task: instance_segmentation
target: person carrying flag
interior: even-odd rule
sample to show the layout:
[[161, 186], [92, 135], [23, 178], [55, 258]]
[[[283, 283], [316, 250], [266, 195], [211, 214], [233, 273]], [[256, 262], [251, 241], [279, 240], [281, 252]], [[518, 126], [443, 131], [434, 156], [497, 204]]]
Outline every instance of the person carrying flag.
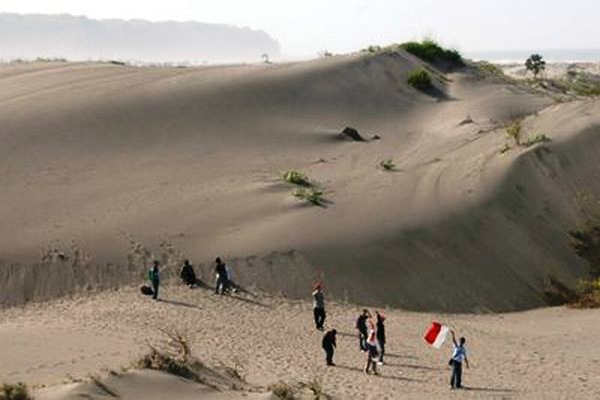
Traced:
[[464, 362], [467, 368], [469, 368], [469, 363], [467, 357], [467, 352], [465, 346], [466, 339], [462, 336], [459, 340], [460, 343], [457, 343], [455, 335], [455, 331], [451, 330], [452, 339], [454, 347], [452, 356], [449, 363], [452, 367], [452, 372], [450, 384], [452, 389], [458, 389], [462, 388], [462, 363]]

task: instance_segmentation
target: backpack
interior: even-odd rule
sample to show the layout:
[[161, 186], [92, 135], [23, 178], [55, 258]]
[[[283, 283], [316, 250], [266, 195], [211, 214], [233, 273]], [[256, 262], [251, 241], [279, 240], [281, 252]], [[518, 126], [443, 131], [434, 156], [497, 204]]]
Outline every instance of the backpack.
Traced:
[[154, 292], [152, 288], [146, 285], [144, 285], [140, 287], [140, 290], [143, 295], [149, 296], [154, 294]]

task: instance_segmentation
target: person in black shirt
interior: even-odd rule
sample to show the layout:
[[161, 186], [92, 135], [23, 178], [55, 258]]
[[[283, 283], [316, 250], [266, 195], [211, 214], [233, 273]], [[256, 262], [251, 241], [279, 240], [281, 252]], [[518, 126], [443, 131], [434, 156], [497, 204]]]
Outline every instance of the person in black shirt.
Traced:
[[180, 276], [183, 282], [191, 288], [197, 283], [197, 279], [194, 271], [192, 266], [189, 261], [190, 260], [185, 260], [181, 271]]
[[336, 336], [337, 332], [334, 328], [326, 333], [323, 337], [322, 342], [322, 346], [325, 351], [326, 355], [326, 364], [329, 366], [335, 366], [335, 363], [333, 361], [334, 352], [336, 345]]
[[367, 325], [366, 321], [370, 316], [369, 310], [365, 309], [364, 308], [362, 314], [358, 318], [356, 324], [356, 328], [359, 333], [359, 347], [361, 351], [367, 351], [367, 346], [366, 342], [367, 338]]
[[383, 364], [383, 360], [385, 349], [386, 336], [385, 335], [385, 327], [384, 323], [385, 319], [385, 316], [376, 311], [377, 320], [376, 325], [377, 326], [376, 335], [380, 347], [379, 358], [379, 362]]

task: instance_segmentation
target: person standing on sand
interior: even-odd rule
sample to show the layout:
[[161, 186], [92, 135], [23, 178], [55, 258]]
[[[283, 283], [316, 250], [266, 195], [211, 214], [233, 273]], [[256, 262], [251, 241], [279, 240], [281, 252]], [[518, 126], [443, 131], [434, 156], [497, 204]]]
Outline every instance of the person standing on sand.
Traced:
[[367, 320], [370, 316], [368, 309], [363, 309], [362, 314], [358, 318], [356, 322], [356, 328], [359, 334], [359, 347], [361, 351], [367, 351], [367, 346], [366, 342], [367, 338]]
[[216, 283], [215, 294], [219, 294], [219, 289], [221, 286], [221, 290], [220, 294], [224, 294], [227, 289], [227, 273], [226, 266], [218, 256], [215, 261], [216, 263], [215, 270], [217, 278]]
[[335, 363], [333, 361], [334, 352], [336, 345], [336, 337], [337, 331], [334, 329], [327, 332], [323, 337], [322, 342], [322, 346], [325, 351], [326, 355], [326, 366], [335, 366]]
[[380, 348], [379, 351], [379, 362], [383, 365], [383, 360], [385, 349], [386, 336], [385, 335], [385, 327], [384, 323], [385, 319], [385, 316], [376, 311], [377, 322], [376, 323], [376, 335], [378, 343]]
[[462, 388], [462, 364], [464, 360], [467, 368], [469, 368], [469, 363], [467, 358], [467, 354], [465, 346], [466, 339], [463, 337], [460, 338], [460, 344], [457, 343], [455, 335], [455, 331], [451, 330], [452, 340], [454, 347], [452, 356], [450, 360], [450, 364], [452, 367], [452, 374], [450, 384], [452, 389], [458, 389]]
[[324, 330], [324, 323], [326, 316], [324, 302], [324, 296], [322, 290], [322, 284], [317, 282], [315, 289], [312, 293], [313, 299], [313, 308], [314, 318], [316, 329], [320, 330]]
[[371, 368], [375, 375], [378, 375], [377, 368], [378, 353], [377, 348], [377, 338], [376, 325], [371, 316], [367, 321], [368, 334], [366, 343], [368, 348], [367, 355], [367, 362], [364, 371], [368, 375]]
[[153, 262], [153, 266], [149, 271], [149, 279], [152, 285], [153, 291], [153, 299], [156, 300], [158, 299], [158, 294], [160, 282], [159, 263], [158, 259]]

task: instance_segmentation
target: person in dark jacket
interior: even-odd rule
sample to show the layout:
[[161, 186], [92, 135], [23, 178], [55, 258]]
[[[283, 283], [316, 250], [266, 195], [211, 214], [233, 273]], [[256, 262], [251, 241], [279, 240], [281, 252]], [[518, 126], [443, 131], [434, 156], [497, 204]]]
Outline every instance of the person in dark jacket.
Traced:
[[367, 320], [370, 316], [368, 309], [363, 309], [362, 314], [358, 318], [356, 322], [356, 329], [358, 330], [359, 342], [359, 347], [361, 351], [367, 351], [367, 346], [366, 342], [367, 338]]
[[192, 265], [190, 264], [189, 260], [186, 259], [183, 266], [181, 270], [180, 276], [183, 282], [191, 288], [197, 283], [197, 279]]
[[322, 342], [322, 346], [326, 354], [326, 364], [329, 366], [335, 366], [335, 363], [333, 361], [334, 352], [336, 347], [336, 336], [337, 332], [334, 328], [326, 333], [323, 337]]
[[379, 362], [383, 364], [383, 360], [385, 349], [386, 336], [385, 335], [385, 327], [384, 323], [385, 319], [385, 316], [376, 311], [377, 320], [376, 325], [376, 334], [380, 349], [379, 354]]
[[158, 259], [153, 262], [153, 266], [149, 271], [149, 279], [152, 285], [153, 291], [153, 299], [156, 300], [158, 299], [158, 294], [160, 282], [159, 263]]
[[215, 262], [216, 262], [215, 271], [217, 278], [215, 292], [218, 295], [220, 289], [220, 294], [224, 294], [228, 288], [228, 282], [226, 265], [222, 261], [218, 256]]

